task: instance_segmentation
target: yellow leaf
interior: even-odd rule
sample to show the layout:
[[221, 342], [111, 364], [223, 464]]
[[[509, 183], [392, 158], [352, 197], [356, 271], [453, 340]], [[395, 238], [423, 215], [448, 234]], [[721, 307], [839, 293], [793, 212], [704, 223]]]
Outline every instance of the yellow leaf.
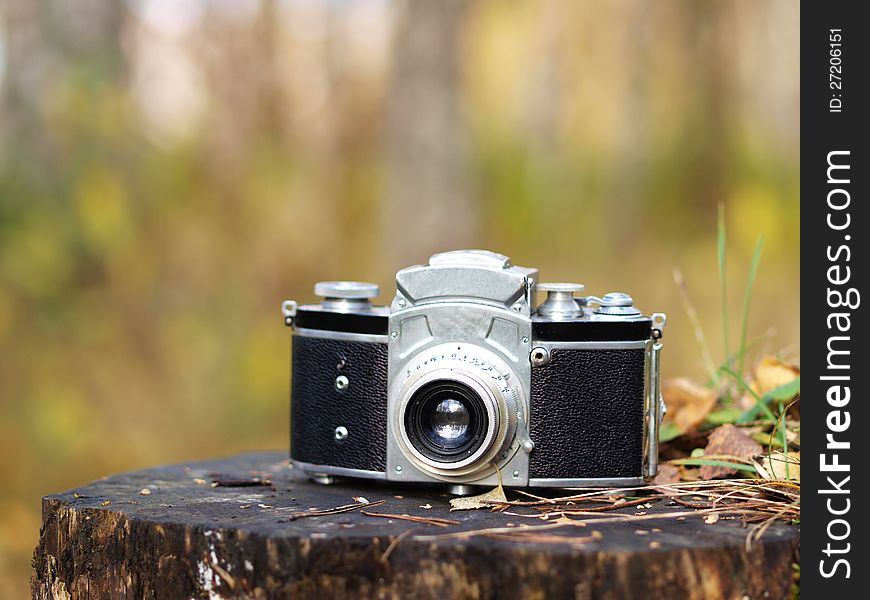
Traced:
[[665, 381], [662, 388], [662, 394], [668, 409], [665, 420], [676, 424], [680, 431], [684, 433], [692, 430], [702, 423], [707, 415], [713, 407], [717, 399], [715, 391], [710, 390], [686, 378], [678, 378]]
[[[764, 456], [760, 461], [769, 475], [769, 479], [791, 480], [800, 481], [800, 452], [789, 452], [787, 456], [780, 452], [774, 452], [769, 456]], [[786, 475], [786, 463], [788, 463], [788, 478]]]
[[454, 498], [450, 500], [451, 511], [470, 510], [485, 508], [492, 508], [494, 502], [507, 501], [503, 487], [500, 483], [496, 488], [480, 495]]
[[791, 366], [784, 363], [773, 357], [764, 357], [755, 368], [754, 373], [754, 389], [760, 396], [766, 393], [790, 382], [800, 376], [800, 370], [796, 367]]

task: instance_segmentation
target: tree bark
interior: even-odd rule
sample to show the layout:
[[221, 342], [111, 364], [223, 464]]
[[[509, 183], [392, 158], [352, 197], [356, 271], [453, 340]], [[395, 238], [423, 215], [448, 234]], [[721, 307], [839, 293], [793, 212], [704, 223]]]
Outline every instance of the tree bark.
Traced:
[[[483, 536], [460, 539], [425, 540], [421, 536], [543, 522], [484, 510], [448, 513], [448, 496], [441, 487], [406, 487], [348, 480], [329, 486], [315, 484], [290, 469], [281, 453], [244, 455], [225, 460], [157, 468], [113, 476], [75, 490], [44, 498], [41, 537], [33, 558], [32, 598], [435, 598], [745, 598], [788, 598], [799, 541], [798, 528], [776, 522], [749, 551], [744, 545], [748, 530], [737, 520], [710, 525], [687, 509], [685, 519], [592, 525], [545, 530], [548, 537], [537, 541], [506, 541]], [[355, 504], [360, 495], [372, 503], [371, 512], [457, 520], [447, 527], [367, 515], [358, 510], [298, 519], [312, 508], [325, 509]], [[653, 505], [648, 514], [676, 508]]]

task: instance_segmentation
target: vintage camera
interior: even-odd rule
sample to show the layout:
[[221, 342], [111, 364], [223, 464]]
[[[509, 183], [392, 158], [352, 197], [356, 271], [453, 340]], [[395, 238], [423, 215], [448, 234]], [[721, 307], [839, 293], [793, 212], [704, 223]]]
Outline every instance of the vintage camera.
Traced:
[[[286, 324], [292, 327], [291, 454], [292, 465], [321, 483], [343, 476], [406, 482], [445, 482], [458, 494], [475, 485], [540, 486], [571, 487], [637, 485], [654, 476], [657, 469], [658, 431], [664, 408], [659, 391], [659, 359], [665, 314], [643, 315], [624, 292], [581, 297], [582, 284], [538, 283], [538, 270], [514, 266], [506, 256], [486, 251], [466, 250], [432, 255], [427, 264], [401, 269], [396, 276], [397, 293], [389, 307], [371, 306], [379, 287], [361, 282], [320, 282], [314, 287], [321, 303], [300, 305], [288, 300], [282, 306]], [[536, 306], [536, 291], [547, 292], [546, 301]]]

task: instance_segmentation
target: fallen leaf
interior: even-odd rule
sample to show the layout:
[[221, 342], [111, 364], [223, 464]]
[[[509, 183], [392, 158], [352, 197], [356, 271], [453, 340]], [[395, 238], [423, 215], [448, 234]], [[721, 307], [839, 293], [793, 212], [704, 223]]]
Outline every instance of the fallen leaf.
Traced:
[[427, 504], [421, 505], [420, 504], [419, 508], [428, 510], [432, 508], [432, 505], [428, 503]]
[[[789, 452], [787, 456], [780, 452], [773, 452], [771, 455], [758, 459], [764, 467], [770, 479], [786, 480], [787, 479], [800, 481], [800, 452]], [[788, 460], [788, 477], [786, 477], [786, 463]]]
[[696, 481], [700, 479], [699, 473], [699, 469], [692, 467], [680, 466], [679, 468], [681, 481], [688, 482]]
[[[739, 428], [733, 425], [727, 424], [716, 428], [710, 435], [704, 453], [707, 456], [725, 455], [747, 460], [762, 452], [762, 446], [756, 442]], [[726, 467], [710, 465], [701, 465], [699, 473], [701, 479], [709, 480], [736, 474], [737, 470]]]
[[761, 395], [789, 383], [800, 376], [800, 369], [796, 367], [786, 364], [773, 357], [764, 357], [754, 369], [753, 376], [756, 392]]
[[662, 384], [662, 394], [668, 409], [665, 419], [665, 423], [674, 423], [682, 434], [695, 429], [703, 422], [708, 413], [712, 410], [717, 398], [716, 392], [698, 384], [687, 378], [676, 378], [667, 380]]
[[111, 500], [105, 500], [100, 503], [101, 506], [107, 506], [111, 504]]
[[450, 500], [451, 511], [470, 510], [485, 508], [492, 508], [493, 502], [507, 502], [505, 493], [501, 484], [491, 490], [480, 495], [454, 498]]
[[667, 464], [659, 464], [657, 474], [654, 481], [655, 484], [667, 484], [679, 482], [680, 478], [679, 468], [675, 465]]
[[715, 513], [711, 514], [710, 514], [705, 517], [704, 522], [708, 524], [712, 524], [716, 523], [719, 519], [719, 515]]
[[146, 496], [153, 494], [151, 490], [147, 488], [144, 488], [139, 491], [140, 496], [141, 495]]
[[261, 503], [257, 505], [259, 506], [258, 507], [262, 509], [268, 509], [272, 508], [272, 506]]
[[199, 478], [195, 478], [193, 482], [197, 485], [206, 485], [208, 482], [204, 479]]
[[363, 504], [370, 504], [369, 500], [362, 496], [354, 496], [353, 499], [356, 502]]

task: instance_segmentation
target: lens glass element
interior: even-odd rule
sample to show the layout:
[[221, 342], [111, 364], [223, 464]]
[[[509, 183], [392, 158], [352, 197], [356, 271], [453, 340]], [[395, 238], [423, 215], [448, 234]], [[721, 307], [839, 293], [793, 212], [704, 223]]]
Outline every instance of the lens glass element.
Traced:
[[428, 458], [441, 462], [456, 462], [464, 459], [474, 453], [484, 441], [489, 421], [484, 403], [478, 394], [467, 385], [458, 381], [444, 379], [430, 382], [414, 392], [406, 407], [404, 418], [406, 430], [409, 440], [416, 450]]
[[470, 419], [469, 412], [460, 400], [453, 398], [444, 398], [431, 410], [426, 412], [423, 416], [425, 423], [424, 433], [433, 443], [445, 446], [459, 446], [467, 441], [471, 433], [469, 426]]

